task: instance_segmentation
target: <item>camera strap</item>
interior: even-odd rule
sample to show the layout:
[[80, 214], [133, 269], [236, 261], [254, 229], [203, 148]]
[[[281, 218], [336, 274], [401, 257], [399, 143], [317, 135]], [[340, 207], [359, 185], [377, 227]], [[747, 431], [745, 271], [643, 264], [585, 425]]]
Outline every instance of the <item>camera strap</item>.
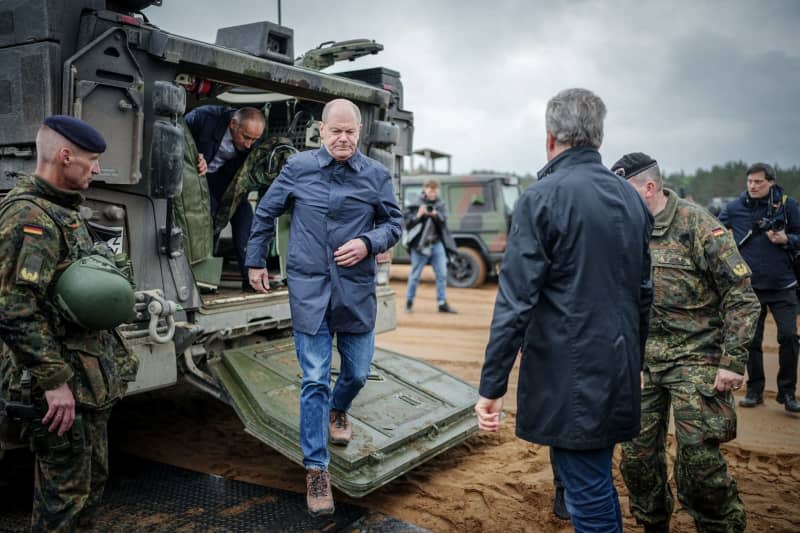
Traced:
[[781, 199], [781, 205], [783, 208], [783, 216], [786, 228], [788, 228], [788, 218], [787, 207], [788, 195], [784, 194]]

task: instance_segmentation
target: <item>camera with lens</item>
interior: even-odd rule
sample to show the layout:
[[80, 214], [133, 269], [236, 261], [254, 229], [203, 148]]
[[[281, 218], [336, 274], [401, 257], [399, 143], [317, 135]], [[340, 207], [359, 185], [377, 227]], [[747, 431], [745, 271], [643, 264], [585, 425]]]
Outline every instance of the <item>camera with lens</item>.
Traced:
[[426, 213], [432, 213], [435, 209], [435, 202], [425, 201], [425, 209]]
[[786, 226], [785, 221], [781, 219], [776, 219], [762, 218], [754, 223], [754, 229], [760, 231], [764, 232], [768, 231], [779, 232], [784, 230]]

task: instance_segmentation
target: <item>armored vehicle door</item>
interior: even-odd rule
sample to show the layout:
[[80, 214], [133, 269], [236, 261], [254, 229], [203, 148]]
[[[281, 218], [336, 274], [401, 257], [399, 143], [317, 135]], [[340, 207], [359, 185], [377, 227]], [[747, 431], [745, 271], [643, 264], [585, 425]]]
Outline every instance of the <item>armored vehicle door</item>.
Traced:
[[141, 162], [144, 131], [144, 75], [128, 45], [126, 32], [118, 27], [108, 30], [89, 45], [78, 51], [64, 63], [64, 111], [97, 126], [108, 143], [108, 149], [104, 156], [99, 180], [107, 183], [129, 185], [137, 184], [142, 178]]
[[[380, 487], [441, 452], [463, 441], [477, 431], [477, 422], [472, 411], [478, 393], [472, 386], [424, 362], [386, 350], [376, 349], [370, 376], [365, 387], [357, 397], [349, 414], [353, 425], [353, 438], [347, 446], [329, 446], [331, 480], [335, 486], [350, 496], [361, 497]], [[212, 371], [222, 385], [248, 432], [296, 463], [303, 464], [299, 443], [299, 398], [302, 374], [297, 362], [293, 340], [288, 338], [267, 343], [227, 350], [210, 363]], [[334, 353], [332, 379], [334, 383], [338, 373], [339, 355]]]

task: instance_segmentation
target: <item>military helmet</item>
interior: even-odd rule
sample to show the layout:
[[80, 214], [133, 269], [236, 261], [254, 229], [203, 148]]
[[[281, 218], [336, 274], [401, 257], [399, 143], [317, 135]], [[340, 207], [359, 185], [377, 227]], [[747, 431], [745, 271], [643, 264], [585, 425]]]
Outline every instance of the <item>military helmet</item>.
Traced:
[[128, 280], [116, 267], [112, 261], [100, 255], [89, 255], [74, 262], [62, 273], [56, 284], [54, 295], [54, 304], [67, 319], [84, 328], [94, 330], [110, 329], [133, 318], [135, 300], [133, 290]]

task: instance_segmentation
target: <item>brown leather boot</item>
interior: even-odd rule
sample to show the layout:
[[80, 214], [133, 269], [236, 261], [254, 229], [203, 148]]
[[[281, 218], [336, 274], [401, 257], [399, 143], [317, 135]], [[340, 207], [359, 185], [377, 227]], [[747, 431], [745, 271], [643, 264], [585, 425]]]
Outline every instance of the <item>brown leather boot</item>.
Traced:
[[347, 445], [352, 437], [352, 426], [346, 413], [341, 411], [331, 410], [329, 414], [329, 429], [330, 443], [338, 445]]
[[328, 470], [312, 469], [308, 469], [306, 478], [307, 488], [307, 506], [309, 514], [313, 517], [333, 514], [335, 510]]

